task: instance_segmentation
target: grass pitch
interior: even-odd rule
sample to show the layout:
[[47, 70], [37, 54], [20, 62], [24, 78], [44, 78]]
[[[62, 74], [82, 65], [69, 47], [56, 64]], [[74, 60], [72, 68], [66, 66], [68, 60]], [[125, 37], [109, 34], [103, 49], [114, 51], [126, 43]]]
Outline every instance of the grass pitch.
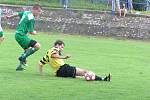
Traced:
[[[5, 31], [6, 35], [5, 36], [6, 38], [2, 45], [0, 45], [0, 100], [149, 100], [150, 96], [150, 72], [149, 74], [150, 68], [150, 43], [146, 42], [122, 40], [106, 39], [89, 37], [65, 35], [56, 33], [48, 35], [49, 34], [41, 34], [31, 37], [41, 43], [41, 49], [33, 55], [28, 58], [28, 62], [29, 66], [26, 71], [20, 72], [16, 72], [15, 69], [18, 63], [18, 57], [23, 51], [16, 42], [14, 38], [14, 31]], [[45, 66], [44, 75], [40, 76], [37, 71], [37, 63], [43, 56], [47, 51], [53, 44], [53, 42], [58, 39], [64, 40], [66, 44], [64, 53], [68, 53], [71, 54], [72, 58], [68, 59], [66, 63], [96, 72], [99, 75], [103, 76], [110, 72], [112, 73], [113, 77], [111, 82], [100, 82], [96, 81], [88, 82], [81, 79], [62, 78], [54, 77], [52, 73], [52, 69], [48, 66], [49, 65]]]

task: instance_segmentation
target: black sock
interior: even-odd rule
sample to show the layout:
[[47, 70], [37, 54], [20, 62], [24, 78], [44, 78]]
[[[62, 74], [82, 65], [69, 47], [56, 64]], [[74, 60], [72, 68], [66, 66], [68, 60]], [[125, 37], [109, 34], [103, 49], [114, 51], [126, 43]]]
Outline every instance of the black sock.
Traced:
[[103, 81], [103, 78], [96, 75], [95, 78], [96, 81]]

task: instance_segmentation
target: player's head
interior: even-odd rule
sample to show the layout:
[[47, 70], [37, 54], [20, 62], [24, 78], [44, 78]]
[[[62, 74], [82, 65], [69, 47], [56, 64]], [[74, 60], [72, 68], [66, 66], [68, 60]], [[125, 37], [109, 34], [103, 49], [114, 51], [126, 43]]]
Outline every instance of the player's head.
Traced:
[[54, 46], [58, 48], [62, 51], [63, 51], [65, 44], [62, 40], [57, 40], [56, 42], [55, 40]]
[[32, 9], [32, 12], [34, 16], [39, 16], [41, 14], [42, 10], [41, 6], [37, 4], [35, 4]]

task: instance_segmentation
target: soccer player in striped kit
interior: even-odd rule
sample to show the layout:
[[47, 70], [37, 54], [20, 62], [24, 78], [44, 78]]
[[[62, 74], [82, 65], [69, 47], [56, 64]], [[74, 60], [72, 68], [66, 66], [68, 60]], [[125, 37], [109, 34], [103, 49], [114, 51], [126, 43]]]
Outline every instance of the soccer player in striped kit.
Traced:
[[[54, 44], [54, 46], [49, 50], [48, 51], [46, 55], [39, 61], [39, 71], [41, 75], [43, 72], [43, 68], [45, 64], [49, 64], [52, 68], [53, 69], [56, 76], [59, 77], [70, 77], [74, 78], [79, 77], [85, 77], [85, 75], [91, 72], [92, 71], [90, 71], [83, 69], [73, 66], [70, 65], [65, 63], [64, 60], [69, 58], [71, 57], [67, 55], [65, 56], [62, 55], [62, 51], [64, 50], [65, 45], [63, 41], [61, 40], [57, 40]], [[92, 79], [90, 80], [101, 81], [111, 81], [111, 73], [109, 73], [108, 76], [103, 77], [95, 75], [93, 76], [96, 76]], [[93, 72], [92, 72], [93, 74], [95, 73]]]

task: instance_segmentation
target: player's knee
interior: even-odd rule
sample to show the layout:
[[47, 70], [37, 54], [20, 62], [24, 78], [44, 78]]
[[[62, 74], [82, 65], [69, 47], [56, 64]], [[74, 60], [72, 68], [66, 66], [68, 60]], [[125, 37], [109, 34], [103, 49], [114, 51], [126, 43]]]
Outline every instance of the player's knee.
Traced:
[[89, 71], [83, 69], [77, 68], [76, 69], [76, 75], [79, 76], [85, 76], [83, 75]]
[[88, 72], [87, 70], [83, 70], [84, 75], [85, 73], [89, 73]]
[[4, 37], [0, 37], [0, 41], [3, 41], [4, 39]]
[[83, 76], [88, 73], [90, 72], [86, 70], [83, 70], [81, 74], [83, 75], [81, 76]]
[[34, 47], [37, 49], [40, 49], [41, 46], [40, 43], [37, 42]]

